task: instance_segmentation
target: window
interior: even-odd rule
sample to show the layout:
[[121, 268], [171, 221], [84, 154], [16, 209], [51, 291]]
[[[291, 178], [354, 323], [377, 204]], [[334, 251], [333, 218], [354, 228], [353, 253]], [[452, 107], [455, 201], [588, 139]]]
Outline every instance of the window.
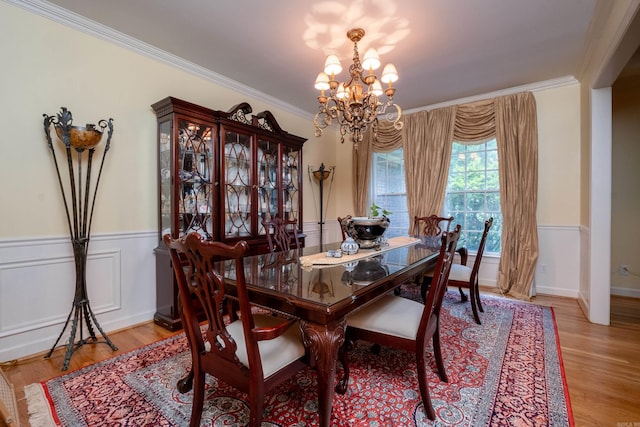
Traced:
[[409, 228], [409, 219], [407, 207], [405, 180], [405, 173], [402, 149], [398, 149], [390, 152], [382, 153], [373, 153], [372, 163], [371, 190], [371, 195], [370, 200], [382, 208], [392, 213], [389, 215], [390, 223], [385, 235], [387, 238], [397, 236], [406, 235]]
[[494, 217], [494, 222], [487, 238], [485, 252], [499, 253], [501, 249], [500, 232], [501, 234], [502, 217], [500, 209], [500, 201], [497, 146], [496, 139], [484, 143], [475, 145], [469, 145], [453, 142], [452, 151], [444, 208], [444, 216], [453, 216], [456, 223], [461, 224], [467, 248], [472, 252], [477, 250], [481, 239], [484, 227], [484, 221], [490, 217]]
[[[477, 251], [484, 227], [484, 221], [490, 217], [495, 219], [488, 235], [485, 252], [498, 253], [502, 250], [500, 240], [502, 221], [499, 187], [497, 144], [494, 139], [485, 143], [474, 145], [466, 145], [453, 142], [450, 167], [444, 206], [442, 215], [455, 217], [454, 223], [461, 225], [466, 247], [472, 252]], [[379, 206], [391, 212], [390, 224], [386, 237], [406, 235], [410, 222], [406, 203], [405, 173], [402, 152], [402, 148], [391, 152], [373, 154], [370, 199]]]

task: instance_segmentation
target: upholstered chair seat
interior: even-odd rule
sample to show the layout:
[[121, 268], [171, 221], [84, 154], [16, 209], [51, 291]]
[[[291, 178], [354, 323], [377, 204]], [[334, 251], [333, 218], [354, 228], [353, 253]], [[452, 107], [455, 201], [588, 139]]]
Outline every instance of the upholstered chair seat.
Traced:
[[388, 295], [348, 317], [347, 322], [348, 326], [356, 328], [366, 329], [374, 332], [412, 340], [416, 339], [419, 324], [423, 314], [424, 308], [424, 304], [405, 298]]
[[452, 264], [449, 279], [451, 281], [456, 281], [469, 282], [471, 275], [473, 269], [469, 266], [458, 264]]
[[[301, 334], [298, 321], [288, 328], [285, 333], [272, 340], [259, 341], [258, 345], [264, 377], [268, 377], [275, 373], [284, 367], [303, 357], [306, 351], [302, 341]], [[243, 331], [242, 320], [236, 320], [227, 326], [227, 330], [237, 344], [237, 348], [236, 355], [241, 363], [249, 368], [249, 361], [246, 349], [245, 337]], [[282, 319], [269, 314], [254, 314], [254, 323], [257, 328], [264, 328], [275, 327], [282, 323]]]

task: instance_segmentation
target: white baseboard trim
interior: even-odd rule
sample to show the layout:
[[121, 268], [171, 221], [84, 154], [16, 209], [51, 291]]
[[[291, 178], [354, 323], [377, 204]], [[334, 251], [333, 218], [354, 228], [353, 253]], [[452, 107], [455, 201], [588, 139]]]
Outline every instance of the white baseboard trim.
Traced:
[[640, 298], [640, 289], [629, 288], [625, 288], [612, 286], [610, 290], [611, 294], [612, 295], [619, 296], [636, 298]]
[[[578, 298], [578, 294], [572, 290], [563, 289], [547, 287], [542, 289], [538, 287], [537, 290], [536, 295], [545, 295], [552, 296], [565, 297], [577, 299]], [[480, 291], [486, 291], [500, 295], [502, 293], [498, 288], [496, 283], [491, 284], [485, 283], [480, 282]]]
[[536, 286], [536, 294], [541, 295], [546, 295], [564, 297], [574, 298], [578, 298], [579, 294], [577, 290], [571, 289], [566, 289], [551, 287], [544, 287]]

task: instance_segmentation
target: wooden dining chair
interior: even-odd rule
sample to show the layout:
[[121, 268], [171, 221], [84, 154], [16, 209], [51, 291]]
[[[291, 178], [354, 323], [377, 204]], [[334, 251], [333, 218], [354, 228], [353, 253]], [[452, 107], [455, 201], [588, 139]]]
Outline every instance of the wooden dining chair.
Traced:
[[298, 237], [297, 220], [286, 220], [277, 215], [272, 220], [261, 220], [266, 233], [270, 252], [272, 253], [291, 250], [294, 243], [296, 249], [300, 249], [300, 242]]
[[[168, 235], [164, 235], [164, 242], [169, 249], [172, 265], [177, 279], [182, 320], [189, 345], [192, 361], [192, 370], [189, 379], [178, 383], [178, 390], [184, 394], [193, 387], [194, 391], [190, 427], [199, 427], [202, 414], [205, 390], [205, 374], [209, 374], [247, 394], [250, 411], [249, 426], [259, 427], [262, 419], [265, 394], [307, 365], [308, 358], [302, 340], [298, 322], [277, 317], [270, 314], [253, 314], [245, 282], [243, 258], [248, 250], [248, 243], [241, 241], [232, 246], [213, 241], [205, 241], [196, 232], [179, 239], [173, 239]], [[234, 316], [229, 317], [227, 300], [231, 298], [226, 291], [224, 272], [219, 270], [216, 262], [223, 259], [232, 259], [240, 316], [236, 321]], [[196, 300], [204, 312], [207, 326], [201, 327], [197, 314]]]
[[435, 286], [431, 286], [425, 304], [406, 298], [389, 294], [347, 317], [347, 327], [344, 344], [340, 349], [339, 357], [343, 367], [344, 373], [336, 388], [336, 392], [344, 394], [348, 387], [349, 371], [348, 352], [353, 346], [356, 340], [363, 340], [384, 346], [388, 346], [415, 353], [420, 394], [429, 420], [435, 420], [435, 413], [429, 396], [427, 372], [429, 368], [427, 353], [430, 340], [433, 344], [433, 350], [439, 377], [444, 382], [448, 381], [441, 352], [440, 335], [440, 311], [460, 231], [460, 224], [453, 231], [443, 233], [441, 239], [442, 243], [435, 268], [434, 282]]
[[[414, 216], [414, 230], [418, 237], [422, 239], [421, 245], [425, 245], [431, 249], [436, 249], [439, 247], [441, 240], [441, 236], [444, 232], [448, 232], [454, 217], [443, 217], [433, 214], [432, 215], [422, 217]], [[426, 290], [428, 286], [423, 285], [425, 278], [425, 271], [415, 277], [415, 284], [421, 287], [421, 294], [423, 298], [423, 302], [426, 298]]]
[[[478, 275], [489, 231], [493, 223], [492, 217], [485, 221], [483, 232], [475, 258], [474, 262], [472, 267], [460, 264], [453, 264], [449, 279], [449, 286], [454, 286], [459, 288], [462, 295], [462, 288], [467, 288], [469, 291], [473, 316], [477, 324], [481, 324], [480, 318], [478, 312], [484, 312], [481, 302], [480, 297], [478, 281]], [[465, 297], [462, 301], [466, 301]]]

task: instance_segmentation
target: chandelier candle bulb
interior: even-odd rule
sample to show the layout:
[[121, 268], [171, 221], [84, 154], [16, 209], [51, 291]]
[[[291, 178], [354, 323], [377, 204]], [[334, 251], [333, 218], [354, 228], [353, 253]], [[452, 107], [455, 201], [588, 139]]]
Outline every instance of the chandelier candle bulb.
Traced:
[[324, 73], [331, 76], [333, 81], [335, 79], [335, 75], [340, 73], [342, 71], [342, 67], [339, 60], [337, 56], [332, 54], [327, 57], [325, 63]]
[[367, 50], [364, 56], [362, 64], [363, 68], [367, 70], [371, 73], [374, 70], [378, 69], [381, 65], [380, 59], [378, 53], [373, 47]]
[[[318, 74], [314, 87], [321, 92], [318, 97], [319, 109], [314, 118], [315, 133], [317, 137], [321, 136], [323, 129], [332, 124], [333, 120], [338, 121], [342, 144], [346, 134], [350, 133], [354, 148], [358, 150], [358, 144], [362, 141], [366, 130], [370, 124], [375, 138], [377, 134], [378, 115], [385, 115], [386, 119], [392, 122], [395, 129], [400, 130], [404, 126], [401, 121], [402, 111], [400, 107], [392, 101], [396, 90], [392, 84], [398, 80], [397, 68], [392, 64], [387, 64], [384, 68], [380, 80], [374, 73], [381, 65], [380, 58], [375, 48], [369, 48], [364, 55], [361, 62], [357, 44], [366, 33], [362, 28], [355, 28], [347, 31], [347, 36], [353, 43], [353, 64], [349, 66], [349, 74], [347, 83], [339, 83], [335, 76], [343, 70], [339, 58], [334, 54], [329, 55], [325, 61], [323, 72]], [[388, 98], [387, 103], [381, 102], [378, 98], [384, 92]], [[389, 84], [383, 91], [381, 83]]]

